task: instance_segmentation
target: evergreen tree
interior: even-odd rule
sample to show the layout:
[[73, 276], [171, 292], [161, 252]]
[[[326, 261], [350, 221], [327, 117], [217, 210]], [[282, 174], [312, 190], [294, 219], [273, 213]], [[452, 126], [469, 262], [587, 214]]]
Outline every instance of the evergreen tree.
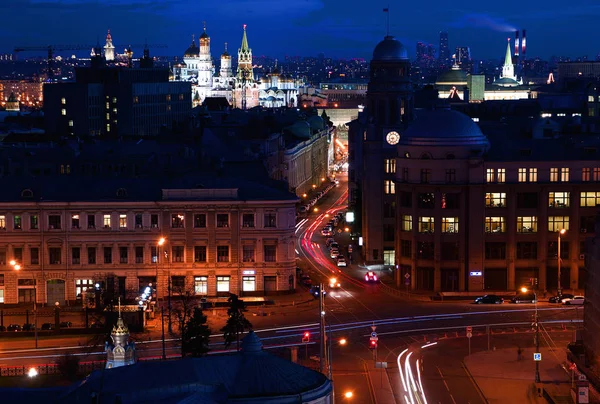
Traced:
[[240, 334], [247, 330], [252, 330], [252, 325], [249, 320], [246, 319], [243, 313], [247, 310], [244, 302], [238, 298], [237, 294], [230, 294], [228, 301], [230, 305], [228, 312], [229, 317], [225, 325], [221, 330], [223, 333], [226, 347], [230, 346], [232, 342], [237, 341], [237, 349], [239, 352], [240, 344]]
[[195, 307], [193, 313], [193, 314], [184, 325], [182, 332], [182, 357], [188, 356], [197, 357], [204, 356], [209, 350], [209, 339], [211, 332], [207, 324], [207, 317], [203, 313], [202, 309]]

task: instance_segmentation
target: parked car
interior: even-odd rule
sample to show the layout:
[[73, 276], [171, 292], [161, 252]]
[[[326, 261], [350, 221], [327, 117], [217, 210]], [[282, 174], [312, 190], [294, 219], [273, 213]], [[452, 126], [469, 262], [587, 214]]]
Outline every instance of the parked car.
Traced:
[[16, 324], [10, 324], [7, 329], [8, 332], [17, 332], [22, 331], [22, 327], [20, 325]]
[[68, 321], [63, 321], [65, 322], [61, 322], [60, 325], [61, 328], [71, 328], [72, 326], [72, 322]]
[[308, 287], [312, 285], [312, 282], [311, 278], [307, 275], [303, 275], [301, 279], [301, 282], [303, 285]]
[[565, 293], [560, 295], [554, 296], [550, 298], [549, 297], [549, 302], [552, 303], [562, 303], [562, 300], [568, 298], [573, 298], [574, 296], [573, 294], [569, 294]]
[[563, 304], [568, 305], [583, 305], [585, 302], [585, 297], [583, 296], [578, 295], [571, 298], [564, 298], [561, 300]]
[[23, 331], [34, 331], [35, 329], [35, 325], [33, 324], [24, 324], [22, 328]]
[[365, 275], [365, 281], [370, 282], [377, 282], [378, 279], [376, 275], [373, 271], [368, 271]]
[[344, 257], [342, 256], [338, 256], [337, 259], [337, 266], [340, 267], [346, 267], [347, 265], [347, 263]]
[[524, 293], [520, 293], [515, 296], [511, 299], [511, 302], [516, 304], [523, 303], [536, 303], [537, 299], [536, 293], [532, 292], [526, 292]]
[[504, 301], [504, 299], [496, 295], [485, 295], [475, 299], [474, 303], [479, 304], [502, 304]]
[[50, 323], [45, 323], [41, 325], [41, 330], [54, 330], [54, 324]]
[[95, 329], [103, 329], [105, 327], [104, 324], [98, 321], [96, 321], [90, 325], [90, 328]]

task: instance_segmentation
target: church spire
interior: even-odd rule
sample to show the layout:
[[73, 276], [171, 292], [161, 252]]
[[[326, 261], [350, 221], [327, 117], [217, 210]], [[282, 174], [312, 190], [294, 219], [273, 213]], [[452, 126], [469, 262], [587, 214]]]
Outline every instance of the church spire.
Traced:
[[511, 66], [513, 65], [512, 61], [511, 50], [510, 42], [510, 38], [508, 38], [508, 42], [507, 47], [505, 58], [504, 66]]
[[247, 37], [246, 30], [247, 25], [245, 23], [243, 26], [243, 36], [242, 40], [241, 51], [248, 51], [249, 49]]

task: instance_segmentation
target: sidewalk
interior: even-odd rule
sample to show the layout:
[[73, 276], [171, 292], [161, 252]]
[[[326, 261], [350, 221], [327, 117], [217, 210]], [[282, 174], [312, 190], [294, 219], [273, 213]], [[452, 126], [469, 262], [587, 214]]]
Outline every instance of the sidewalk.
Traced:
[[396, 404], [393, 390], [390, 383], [386, 369], [372, 367], [372, 363], [364, 366], [367, 373], [368, 381], [372, 396], [374, 400], [375, 404]]
[[[482, 392], [489, 404], [502, 403], [546, 403], [547, 399], [539, 397], [538, 389], [544, 389], [556, 402], [567, 403], [572, 403], [570, 390], [571, 380], [570, 375], [561, 367], [566, 361], [566, 348], [560, 349], [541, 348], [542, 359], [539, 363], [539, 369], [541, 383], [535, 384], [535, 362], [533, 358], [534, 348], [524, 348], [523, 360], [517, 360], [517, 352], [515, 348], [475, 353], [464, 359], [464, 363], [473, 381]], [[597, 395], [590, 386], [590, 396], [593, 400]]]

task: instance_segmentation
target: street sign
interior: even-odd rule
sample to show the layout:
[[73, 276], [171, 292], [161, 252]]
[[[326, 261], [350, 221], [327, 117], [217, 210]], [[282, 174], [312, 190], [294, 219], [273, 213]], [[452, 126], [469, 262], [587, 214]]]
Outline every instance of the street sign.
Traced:
[[468, 337], [466, 338], [471, 338], [472, 337], [472, 333], [471, 332], [467, 332], [466, 336]]
[[377, 334], [374, 330], [371, 334], [371, 337], [377, 337]]
[[540, 353], [534, 353], [533, 355], [534, 361], [541, 361], [542, 359], [542, 354]]
[[383, 369], [387, 368], [388, 363], [386, 362], [376, 362], [375, 364], [375, 368], [385, 368]]
[[577, 365], [575, 363], [572, 363], [569, 365], [569, 369], [573, 371], [577, 369]]
[[466, 330], [468, 333], [472, 333], [472, 326], [468, 326], [467, 325]]
[[582, 374], [580, 374], [578, 378], [579, 381], [586, 381], [587, 379], [586, 375]]
[[409, 279], [410, 278], [410, 274], [409, 273], [405, 273], [404, 277], [407, 279]]
[[411, 278], [406, 278], [405, 281], [405, 285], [409, 286], [411, 284], [410, 279]]
[[371, 328], [374, 333], [376, 330], [376, 326], [374, 325], [372, 325]]

